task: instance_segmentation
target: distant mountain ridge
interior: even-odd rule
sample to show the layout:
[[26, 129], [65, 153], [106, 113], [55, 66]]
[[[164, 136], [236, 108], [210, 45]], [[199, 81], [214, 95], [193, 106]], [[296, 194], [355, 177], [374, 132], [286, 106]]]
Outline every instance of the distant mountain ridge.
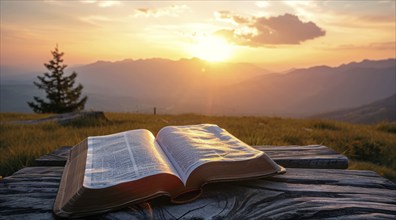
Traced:
[[[159, 113], [195, 113], [217, 115], [270, 115], [296, 117], [306, 117], [336, 110], [353, 108], [371, 103], [392, 95], [396, 93], [396, 59], [376, 60], [366, 60], [341, 65], [337, 67], [322, 66], [300, 69], [295, 69], [283, 74], [271, 73], [253, 64], [239, 63], [211, 63], [196, 59], [183, 59], [175, 61], [166, 59], [155, 58], [142, 60], [126, 60], [114, 62], [101, 61], [76, 67], [68, 67], [69, 71], [75, 71], [79, 74], [77, 80], [85, 86], [84, 90], [89, 96], [87, 108], [107, 111], [138, 112], [151, 112], [154, 106]], [[1, 100], [8, 99], [7, 94], [12, 94], [12, 86], [8, 86], [6, 94], [1, 94]], [[19, 96], [13, 102], [23, 99]], [[0, 106], [0, 110], [4, 111], [4, 107]], [[21, 96], [28, 94], [27, 90]], [[8, 107], [12, 104], [10, 100]]]
[[[135, 60], [126, 60], [115, 62], [97, 62], [73, 69], [79, 73], [79, 81], [81, 81], [87, 90], [104, 98], [109, 96], [118, 97], [129, 97], [135, 99], [137, 103], [129, 105], [129, 111], [139, 111], [151, 109], [155, 106], [162, 112], [173, 113], [191, 112], [202, 113], [207, 97], [216, 90], [220, 88], [250, 79], [252, 77], [269, 73], [267, 71], [252, 64], [226, 63], [212, 63], [196, 59], [183, 59], [175, 61], [165, 59], [153, 58], [155, 59]], [[127, 109], [126, 103], [119, 103], [124, 106], [123, 109]]]
[[[303, 69], [296, 69], [286, 74], [271, 74], [257, 77], [233, 86], [226, 91], [219, 100], [227, 100], [229, 104], [238, 112], [249, 112], [252, 114], [259, 114], [263, 112], [274, 115], [283, 115], [295, 117], [304, 117], [315, 114], [360, 106], [383, 98], [394, 94], [396, 89], [396, 59], [386, 59], [388, 60], [372, 61], [365, 60], [359, 63], [354, 63], [343, 65], [337, 67], [319, 66]], [[241, 101], [236, 105], [231, 104], [234, 96], [239, 96]]]
[[377, 123], [383, 121], [391, 121], [396, 122], [396, 94], [391, 96], [386, 98], [366, 105], [355, 108], [342, 110], [331, 112], [326, 113], [313, 116], [313, 118], [322, 118], [335, 120], [355, 123], [370, 124]]

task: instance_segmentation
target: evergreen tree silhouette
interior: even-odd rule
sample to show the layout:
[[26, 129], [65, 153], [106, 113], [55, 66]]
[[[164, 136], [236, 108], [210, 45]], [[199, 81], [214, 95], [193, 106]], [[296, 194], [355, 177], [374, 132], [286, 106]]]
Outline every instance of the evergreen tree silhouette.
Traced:
[[83, 110], [88, 96], [84, 96], [81, 100], [80, 98], [83, 87], [81, 84], [74, 88], [75, 80], [77, 76], [77, 72], [73, 72], [70, 76], [64, 76], [64, 69], [68, 66], [63, 64], [63, 58], [64, 53], [59, 51], [57, 44], [54, 51], [51, 51], [53, 59], [43, 65], [50, 71], [41, 76], [37, 76], [39, 82], [33, 82], [37, 87], [45, 91], [47, 100], [44, 100], [40, 98], [35, 96], [33, 102], [27, 102], [34, 112], [39, 113], [64, 113], [78, 111]]

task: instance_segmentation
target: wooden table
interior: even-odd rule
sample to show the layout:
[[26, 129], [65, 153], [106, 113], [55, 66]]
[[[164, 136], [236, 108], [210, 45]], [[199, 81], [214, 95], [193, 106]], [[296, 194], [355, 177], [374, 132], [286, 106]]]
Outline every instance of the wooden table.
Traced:
[[[256, 146], [257, 149], [263, 150], [277, 162], [287, 168], [287, 173], [279, 176], [251, 181], [245, 181], [211, 184], [204, 186], [204, 192], [200, 198], [193, 202], [180, 205], [170, 204], [164, 197], [150, 202], [98, 216], [91, 217], [91, 219], [223, 219], [366, 219], [396, 219], [396, 185], [392, 182], [371, 171], [362, 171], [339, 169], [347, 167], [347, 158], [323, 146], [292, 146], [288, 147]], [[54, 167], [67, 157], [67, 151], [71, 148], [65, 147], [60, 150], [44, 156], [38, 159], [37, 163], [46, 166], [27, 167], [2, 180], [0, 184], [0, 219], [54, 219], [51, 212], [63, 169], [62, 165]]]

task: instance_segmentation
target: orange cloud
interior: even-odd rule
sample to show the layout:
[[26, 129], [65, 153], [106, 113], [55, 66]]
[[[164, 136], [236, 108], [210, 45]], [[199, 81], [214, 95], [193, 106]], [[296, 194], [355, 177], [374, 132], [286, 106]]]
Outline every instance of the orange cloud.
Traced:
[[234, 15], [229, 11], [216, 11], [214, 14], [216, 20], [221, 21], [230, 22], [234, 24], [241, 24], [248, 23], [249, 21], [249, 19], [241, 16], [235, 15]]
[[257, 17], [245, 18], [227, 13], [224, 12], [220, 14], [220, 18], [227, 19], [233, 19], [231, 20], [239, 26], [234, 29], [223, 29], [215, 32], [216, 35], [220, 35], [237, 44], [246, 46], [257, 47], [282, 44], [296, 44], [325, 35], [325, 31], [312, 22], [302, 22], [297, 16], [290, 14], [286, 14], [275, 17], [271, 17], [267, 18], [263, 17]]
[[185, 5], [171, 5], [173, 6], [158, 8], [140, 8], [136, 9], [134, 17], [138, 17], [142, 16], [147, 17], [157, 17], [166, 16], [177, 17], [179, 16], [187, 10], [190, 8]]
[[79, 2], [90, 4], [96, 4], [100, 7], [104, 8], [107, 7], [111, 7], [116, 5], [120, 5], [121, 3], [120, 1], [110, 0], [82, 0]]
[[373, 43], [360, 45], [352, 44], [332, 45], [334, 46], [329, 45], [327, 46], [323, 46], [319, 47], [320, 49], [327, 50], [332, 50], [336, 51], [343, 50], [347, 51], [356, 50], [363, 50], [382, 51], [386, 50], [389, 51], [395, 51], [396, 46], [396, 42], [394, 41], [390, 42], [375, 42]]

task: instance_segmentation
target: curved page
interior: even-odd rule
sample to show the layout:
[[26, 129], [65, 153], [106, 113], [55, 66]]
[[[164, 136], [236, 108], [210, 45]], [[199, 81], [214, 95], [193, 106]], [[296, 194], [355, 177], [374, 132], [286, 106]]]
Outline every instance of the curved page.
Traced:
[[184, 184], [186, 184], [188, 177], [194, 169], [205, 163], [219, 161], [236, 161], [247, 160], [260, 157], [264, 153], [251, 147], [216, 125], [208, 124], [200, 124], [202, 125], [179, 126], [169, 126], [160, 130], [157, 136], [157, 141], [177, 171]]
[[158, 145], [152, 133], [147, 130], [139, 129], [110, 135], [90, 137], [88, 139], [88, 149], [85, 174], [84, 177], [83, 186], [89, 188], [103, 188], [112, 186], [120, 183], [137, 180], [148, 176], [163, 173], [169, 173], [177, 176], [176, 172], [168, 165], [166, 157]]

